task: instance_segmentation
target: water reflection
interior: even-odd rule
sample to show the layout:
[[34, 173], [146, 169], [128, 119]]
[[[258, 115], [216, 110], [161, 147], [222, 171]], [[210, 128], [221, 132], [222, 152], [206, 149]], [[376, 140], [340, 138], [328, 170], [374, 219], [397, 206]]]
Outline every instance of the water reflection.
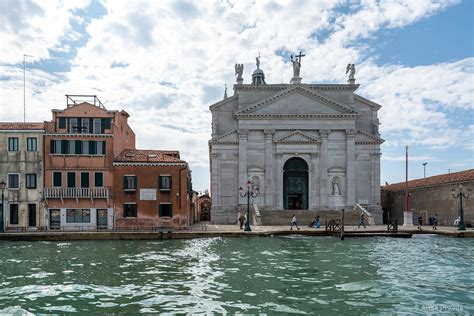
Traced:
[[458, 306], [457, 312], [472, 313], [474, 301], [473, 239], [454, 239], [435, 236], [418, 236], [407, 240], [383, 238], [349, 239], [343, 241], [328, 237], [309, 238], [299, 237], [176, 240], [158, 241], [107, 241], [15, 243], [0, 242], [0, 312], [63, 313], [79, 312], [100, 313], [198, 313], [337, 314], [405, 313], [426, 314], [425, 306]]

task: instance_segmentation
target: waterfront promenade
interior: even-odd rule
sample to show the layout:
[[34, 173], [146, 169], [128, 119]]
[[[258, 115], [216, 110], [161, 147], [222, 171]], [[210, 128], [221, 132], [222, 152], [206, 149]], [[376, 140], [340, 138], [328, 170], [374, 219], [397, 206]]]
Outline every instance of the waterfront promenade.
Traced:
[[[217, 225], [209, 223], [199, 223], [189, 228], [182, 230], [176, 230], [160, 229], [156, 231], [146, 231], [142, 230], [134, 231], [86, 231], [76, 232], [72, 231], [58, 232], [53, 231], [37, 232], [24, 232], [6, 233], [0, 234], [0, 240], [24, 241], [47, 240], [143, 240], [166, 239], [184, 239], [218, 237], [273, 236], [295, 235], [316, 236], [333, 236], [338, 237], [340, 233], [328, 232], [323, 225], [318, 229], [313, 228], [306, 226], [300, 226], [300, 230], [294, 228], [290, 230], [289, 226], [252, 226], [252, 231], [246, 232], [239, 228], [238, 225]], [[359, 228], [356, 226], [344, 226], [344, 236], [348, 238], [355, 237], [372, 237], [379, 236], [408, 238], [415, 234], [434, 234], [452, 237], [474, 237], [474, 229], [469, 228], [465, 231], [458, 231], [457, 227], [439, 226], [437, 230], [433, 230], [430, 226], [425, 226], [419, 231], [416, 226], [408, 227], [398, 226], [398, 232], [387, 232], [387, 225], [374, 225]]]

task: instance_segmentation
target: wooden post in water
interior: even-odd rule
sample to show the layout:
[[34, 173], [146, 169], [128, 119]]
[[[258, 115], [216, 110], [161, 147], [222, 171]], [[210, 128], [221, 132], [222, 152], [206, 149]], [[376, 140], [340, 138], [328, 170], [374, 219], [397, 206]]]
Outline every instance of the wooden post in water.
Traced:
[[341, 223], [340, 236], [341, 240], [344, 240], [344, 209], [341, 209]]

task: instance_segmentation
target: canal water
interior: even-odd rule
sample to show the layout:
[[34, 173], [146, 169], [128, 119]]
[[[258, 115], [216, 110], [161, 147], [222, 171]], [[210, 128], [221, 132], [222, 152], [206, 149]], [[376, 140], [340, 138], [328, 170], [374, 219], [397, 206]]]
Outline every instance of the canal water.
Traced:
[[435, 314], [474, 314], [474, 239], [459, 239], [428, 235], [408, 239], [386, 238], [348, 238], [344, 241], [330, 237], [296, 237], [210, 238], [206, 239], [150, 241], [85, 241], [63, 242], [0, 242], [0, 313], [35, 313], [60, 314], [76, 312], [80, 314], [116, 313], [127, 314], [147, 313], [180, 314], [262, 314], [272, 315], [301, 314]]

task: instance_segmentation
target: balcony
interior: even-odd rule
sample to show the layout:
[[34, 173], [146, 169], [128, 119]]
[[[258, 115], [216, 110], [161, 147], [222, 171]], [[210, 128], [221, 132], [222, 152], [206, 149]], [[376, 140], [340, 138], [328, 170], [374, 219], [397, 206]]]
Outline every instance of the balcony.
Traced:
[[44, 187], [44, 197], [46, 201], [49, 199], [61, 199], [61, 202], [64, 203], [63, 199], [68, 198], [74, 198], [79, 205], [79, 199], [89, 198], [93, 204], [94, 199], [106, 199], [109, 204], [109, 188], [105, 187], [95, 188], [74, 188], [52, 187]]

